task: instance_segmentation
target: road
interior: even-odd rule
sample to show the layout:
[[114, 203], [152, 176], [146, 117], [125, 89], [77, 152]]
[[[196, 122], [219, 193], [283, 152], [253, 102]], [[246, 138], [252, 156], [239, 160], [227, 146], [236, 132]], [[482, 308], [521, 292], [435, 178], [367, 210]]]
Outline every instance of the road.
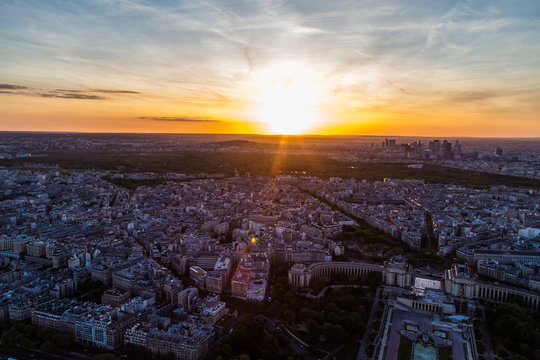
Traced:
[[365, 333], [360, 345], [357, 356], [357, 360], [363, 360], [365, 356], [365, 352], [368, 344], [367, 343], [369, 339], [371, 333], [371, 329], [372, 323], [374, 319], [375, 313], [379, 300], [380, 292], [382, 287], [378, 287], [373, 302], [367, 324], [366, 325]]
[[487, 326], [487, 321], [485, 313], [485, 309], [484, 306], [481, 306], [482, 316], [481, 327], [482, 335], [486, 349], [485, 358], [488, 360], [493, 360], [494, 358], [494, 353], [490, 335]]
[[304, 359], [309, 360], [316, 360], [316, 358], [306, 352], [307, 346], [302, 340], [298, 338], [287, 329], [279, 326], [279, 321], [270, 319], [264, 316], [263, 317], [265, 320], [264, 324], [264, 328], [267, 333], [273, 335], [277, 337], [284, 336], [289, 342], [289, 346], [297, 355], [302, 355]]

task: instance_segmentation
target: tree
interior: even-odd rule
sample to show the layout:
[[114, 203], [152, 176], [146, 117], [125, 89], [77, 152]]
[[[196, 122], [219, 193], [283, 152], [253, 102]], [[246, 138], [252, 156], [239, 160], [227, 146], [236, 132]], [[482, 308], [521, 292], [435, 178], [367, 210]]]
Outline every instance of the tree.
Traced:
[[365, 278], [365, 281], [366, 285], [371, 286], [369, 287], [376, 288], [381, 283], [382, 279], [382, 273], [378, 272], [368, 272], [368, 273]]
[[399, 255], [404, 253], [404, 249], [400, 247], [393, 247], [391, 248], [385, 252], [384, 256], [387, 258], [390, 258], [396, 255]]
[[316, 322], [320, 325], [322, 325], [324, 322], [324, 318], [322, 314], [318, 312], [314, 311], [311, 311], [309, 318], [310, 319], [314, 320]]
[[341, 319], [339, 315], [338, 316], [335, 312], [331, 312], [327, 314], [326, 318], [327, 322], [333, 324], [337, 324], [339, 323]]
[[269, 316], [273, 318], [280, 314], [282, 310], [282, 308], [281, 304], [278, 300], [274, 300], [268, 311]]
[[22, 322], [17, 322], [19, 323], [14, 324], [15, 329], [19, 332], [25, 334], [27, 330], [27, 324]]
[[359, 313], [355, 312], [354, 312], [349, 316], [351, 316], [355, 325], [354, 329], [359, 332], [363, 332], [365, 325], [363, 318]]
[[20, 333], [19, 333], [16, 338], [16, 342], [17, 346], [21, 348], [27, 350], [31, 350], [34, 346], [32, 345], [34, 345], [24, 334]]
[[346, 310], [350, 311], [355, 308], [357, 307], [358, 303], [356, 299], [353, 295], [348, 295], [346, 296], [340, 297], [337, 302], [339, 307]]
[[325, 323], [322, 328], [322, 332], [327, 338], [331, 343], [343, 342], [347, 337], [347, 333], [344, 328], [340, 325], [333, 325], [329, 323]]
[[303, 308], [302, 308], [299, 314], [299, 319], [303, 321], [304, 321], [309, 318], [311, 312], [312, 311], [305, 307]]
[[296, 304], [296, 293], [293, 289], [289, 289], [291, 290], [288, 290], [286, 294], [285, 293], [284, 301], [289, 307], [294, 308], [295, 308]]
[[327, 304], [325, 308], [325, 312], [328, 314], [333, 312], [334, 313], [338, 314], [340, 312], [338, 307], [335, 303], [331, 302], [332, 303]]
[[284, 297], [287, 290], [280, 282], [276, 281], [276, 282], [272, 288], [271, 291], [271, 295], [273, 300], [277, 300], [282, 301]]
[[130, 359], [142, 359], [151, 358], [151, 353], [148, 352], [144, 346], [142, 346], [131, 344], [125, 344], [124, 347], [124, 352], [128, 357]]
[[316, 294], [320, 293], [325, 286], [325, 283], [323, 279], [319, 278], [315, 278], [311, 279], [309, 286], [312, 291]]
[[528, 344], [524, 343], [520, 343], [519, 346], [520, 350], [520, 354], [526, 357], [527, 358], [533, 358], [534, 356], [534, 352], [532, 348]]
[[34, 325], [29, 324], [26, 326], [26, 330], [25, 333], [27, 337], [31, 339], [35, 339], [36, 337], [36, 335], [39, 329], [39, 327]]
[[53, 332], [47, 328], [43, 327], [39, 329], [36, 335], [37, 339], [41, 341], [45, 341], [50, 340], [53, 338]]
[[52, 341], [48, 340], [47, 339], [40, 347], [40, 351], [47, 354], [53, 352], [55, 349], [55, 345]]
[[334, 328], [334, 333], [333, 342], [337, 343], [338, 342], [346, 342], [345, 340], [347, 339], [348, 335], [346, 330], [340, 325], [335, 325]]
[[19, 333], [15, 327], [12, 327], [6, 331], [4, 331], [1, 337], [2, 341], [2, 345], [3, 345], [7, 347], [13, 347], [17, 345], [17, 340], [16, 340]]
[[117, 358], [114, 354], [110, 353], [105, 353], [101, 354], [98, 354], [93, 357], [93, 360], [117, 360]]
[[231, 333], [230, 335], [232, 348], [236, 353], [246, 348], [246, 342], [249, 340], [250, 336], [248, 330], [243, 326], [237, 326]]
[[277, 338], [272, 335], [269, 335], [265, 337], [263, 344], [263, 348], [268, 351], [272, 352], [276, 352], [274, 351], [279, 348], [279, 344]]
[[331, 336], [332, 336], [333, 328], [332, 324], [328, 323], [326, 323], [322, 326], [321, 331], [322, 333], [329, 341]]
[[65, 349], [70, 348], [72, 344], [73, 338], [71, 334], [65, 334], [57, 333], [53, 335], [53, 340], [57, 347], [63, 348]]
[[508, 353], [504, 348], [503, 346], [498, 346], [496, 350], [497, 356], [501, 358], [505, 358], [508, 354]]
[[514, 331], [512, 332], [514, 340], [522, 340], [527, 341], [530, 339], [530, 335], [527, 323], [523, 322], [520, 321], [515, 324]]
[[527, 360], [527, 358], [521, 355], [517, 354], [513, 355], [510, 359], [511, 360]]
[[350, 333], [354, 333], [357, 328], [357, 323], [352, 316], [348, 315], [347, 316], [343, 316], [340, 320], [341, 325]]
[[168, 353], [160, 355], [158, 358], [160, 360], [175, 360], [176, 358], [175, 354], [171, 352], [168, 352]]
[[292, 310], [288, 309], [283, 312], [283, 317], [286, 322], [291, 326], [294, 326], [295, 316], [294, 312]]
[[249, 327], [253, 321], [253, 315], [249, 314], [245, 314], [240, 317], [237, 323], [237, 326], [245, 326]]
[[217, 349], [216, 353], [218, 354], [218, 357], [220, 357], [224, 360], [228, 360], [232, 358], [233, 352], [232, 348], [230, 344], [223, 344]]
[[320, 327], [318, 323], [314, 320], [310, 318], [306, 321], [306, 329], [307, 327], [309, 338], [310, 336], [311, 341], [316, 342], [318, 339], [320, 335]]

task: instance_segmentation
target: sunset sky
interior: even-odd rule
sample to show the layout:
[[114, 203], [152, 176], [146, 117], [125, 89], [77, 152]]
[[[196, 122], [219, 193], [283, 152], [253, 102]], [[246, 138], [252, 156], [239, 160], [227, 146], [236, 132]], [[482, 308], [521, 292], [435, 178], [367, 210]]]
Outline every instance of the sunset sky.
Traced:
[[328, 1], [233, 1], [150, 1], [104, 0], [83, 1], [1, 0], [0, 5], [0, 130], [115, 132], [280, 133], [514, 137], [540, 137], [540, 1], [499, 0], [482, 1], [416, 0]]

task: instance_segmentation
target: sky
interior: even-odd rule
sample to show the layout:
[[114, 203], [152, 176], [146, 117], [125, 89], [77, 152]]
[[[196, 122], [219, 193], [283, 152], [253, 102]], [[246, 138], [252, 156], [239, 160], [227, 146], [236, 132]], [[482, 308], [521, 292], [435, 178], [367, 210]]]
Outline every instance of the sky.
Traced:
[[0, 130], [19, 131], [234, 133], [353, 134], [423, 136], [540, 137], [540, 1], [499, 0], [473, 1], [429, 0], [318, 1], [228, 0], [205, 1], [79, 0], [63, 1], [1, 0], [0, 5]]

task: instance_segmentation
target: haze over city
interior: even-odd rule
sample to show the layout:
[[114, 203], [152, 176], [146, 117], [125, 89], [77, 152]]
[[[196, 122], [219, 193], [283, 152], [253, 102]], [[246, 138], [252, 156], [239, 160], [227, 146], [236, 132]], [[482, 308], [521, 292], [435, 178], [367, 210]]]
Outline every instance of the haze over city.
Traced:
[[79, 2], [57, 1], [3, 1], [0, 5], [0, 130], [20, 131], [131, 132], [300, 134], [346, 134], [499, 137], [540, 137], [539, 113], [540, 83], [540, 4], [536, 1], [300, 1], [96, 1]]

